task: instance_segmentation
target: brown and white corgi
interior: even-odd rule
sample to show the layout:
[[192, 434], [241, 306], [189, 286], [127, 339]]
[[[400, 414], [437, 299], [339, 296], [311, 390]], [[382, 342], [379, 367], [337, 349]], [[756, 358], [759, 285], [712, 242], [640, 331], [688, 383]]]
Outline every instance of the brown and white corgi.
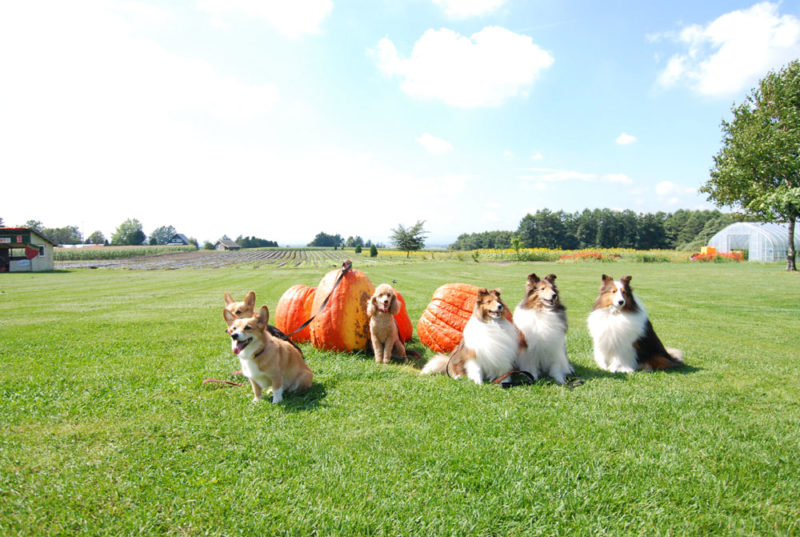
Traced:
[[512, 370], [520, 352], [525, 345], [524, 337], [514, 325], [504, 315], [507, 307], [502, 300], [498, 289], [488, 290], [483, 288], [478, 290], [474, 312], [464, 328], [461, 341], [449, 356], [437, 354], [422, 369], [421, 374], [445, 373], [454, 378], [458, 378], [465, 375], [476, 384], [480, 384], [485, 380], [495, 379]]
[[555, 284], [556, 274], [550, 274], [541, 279], [533, 272], [528, 276], [526, 286], [526, 296], [514, 310], [514, 323], [525, 337], [527, 348], [520, 353], [518, 364], [519, 370], [527, 372], [537, 379], [543, 374], [551, 377], [560, 384], [565, 384], [567, 376], [575, 372], [567, 359], [566, 344], [567, 321], [565, 306], [561, 303], [558, 290]]
[[281, 403], [285, 391], [308, 389], [312, 383], [313, 373], [304, 360], [301, 350], [291, 342], [272, 336], [268, 329], [269, 312], [267, 306], [262, 306], [254, 317], [238, 318], [229, 310], [223, 308], [223, 316], [228, 326], [228, 332], [231, 338], [232, 351], [239, 359], [243, 375], [249, 379], [254, 393], [253, 402], [260, 401], [263, 389], [272, 389], [272, 403]]
[[405, 347], [400, 338], [396, 321], [394, 315], [400, 312], [401, 306], [394, 289], [388, 284], [381, 284], [375, 290], [367, 305], [367, 315], [369, 319], [370, 336], [376, 363], [389, 364], [393, 355], [407, 360]]
[[256, 293], [251, 290], [246, 295], [243, 301], [239, 302], [234, 300], [231, 294], [227, 293], [224, 294], [225, 308], [223, 309], [230, 311], [236, 318], [248, 318], [253, 316], [255, 309]]
[[607, 371], [628, 373], [639, 370], [669, 369], [683, 365], [683, 355], [680, 350], [665, 348], [655, 332], [644, 307], [632, 291], [630, 284], [631, 276], [627, 276], [617, 281], [603, 273], [599, 294], [587, 321], [589, 331], [593, 339], [594, 351], [594, 358], [599, 367]]

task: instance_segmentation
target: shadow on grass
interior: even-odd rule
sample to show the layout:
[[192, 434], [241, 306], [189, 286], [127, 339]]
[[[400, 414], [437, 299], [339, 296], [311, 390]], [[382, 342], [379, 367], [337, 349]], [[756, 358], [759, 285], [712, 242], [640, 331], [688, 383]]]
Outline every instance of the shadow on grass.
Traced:
[[311, 411], [319, 407], [327, 396], [327, 391], [324, 385], [316, 382], [313, 382], [311, 387], [304, 392], [290, 392], [285, 395], [281, 406], [285, 411], [290, 412]]
[[573, 364], [575, 369], [574, 375], [588, 382], [593, 379], [612, 378], [622, 381], [626, 381], [631, 374], [673, 374], [686, 375], [695, 373], [702, 370], [700, 368], [685, 364], [677, 368], [671, 369], [652, 371], [638, 371], [634, 373], [615, 373], [603, 370], [596, 367], [589, 368]]

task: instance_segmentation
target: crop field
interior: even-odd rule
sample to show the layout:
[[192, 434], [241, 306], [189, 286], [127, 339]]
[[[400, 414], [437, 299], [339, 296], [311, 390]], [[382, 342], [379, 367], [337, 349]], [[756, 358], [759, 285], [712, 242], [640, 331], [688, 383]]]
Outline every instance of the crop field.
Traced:
[[[176, 270], [60, 269], [46, 274], [0, 274], [0, 423], [0, 534], [18, 536], [210, 536], [269, 535], [459, 536], [708, 536], [800, 535], [800, 354], [798, 348], [800, 277], [775, 264], [736, 263], [636, 262], [622, 256], [603, 261], [527, 262], [446, 259], [381, 253], [375, 263], [341, 251], [292, 258], [263, 250], [234, 253], [257, 256], [240, 263], [222, 263], [229, 255], [201, 257]], [[224, 291], [238, 298], [251, 289], [273, 312], [280, 295], [293, 284], [314, 285], [346, 256], [376, 284], [389, 282], [402, 292], [414, 325], [438, 286], [452, 281], [499, 288], [511, 308], [523, 297], [526, 275], [555, 273], [568, 318], [567, 352], [584, 384], [571, 390], [546, 379], [508, 389], [440, 376], [420, 377], [419, 368], [433, 354], [414, 337], [409, 346], [422, 355], [418, 362], [377, 365], [366, 352], [337, 353], [300, 344], [315, 380], [308, 393], [287, 395], [282, 404], [252, 403], [251, 388], [201, 383], [206, 378], [241, 381], [221, 314]], [[603, 273], [619, 277], [628, 273], [664, 344], [684, 350], [687, 366], [671, 372], [611, 374], [596, 368], [586, 322]]]
[[376, 257], [370, 257], [368, 248], [357, 254], [351, 249], [309, 248], [280, 248], [248, 249], [235, 251], [196, 250], [192, 247], [113, 247], [109, 248], [71, 249], [59, 249], [56, 253], [56, 269], [94, 268], [118, 268], [144, 270], [195, 268], [215, 268], [240, 265], [258, 268], [270, 265], [293, 268], [305, 266], [318, 267], [337, 267], [346, 259], [352, 259], [364, 265], [388, 262], [434, 262], [439, 261], [486, 262], [555, 261], [570, 263], [590, 260], [604, 262], [626, 261], [643, 262], [687, 262], [691, 253], [666, 250], [638, 251], [627, 249], [608, 249], [569, 251], [540, 248], [525, 248], [518, 251], [493, 249], [464, 251], [427, 250], [408, 252], [391, 249], [381, 249]]

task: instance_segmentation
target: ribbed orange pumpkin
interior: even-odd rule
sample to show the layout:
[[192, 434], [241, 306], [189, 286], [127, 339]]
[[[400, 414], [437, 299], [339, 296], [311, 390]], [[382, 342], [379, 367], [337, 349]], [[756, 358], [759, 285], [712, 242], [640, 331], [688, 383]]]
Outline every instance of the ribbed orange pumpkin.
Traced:
[[339, 285], [331, 294], [331, 290], [342, 269], [326, 273], [317, 287], [311, 311], [316, 313], [327, 296], [331, 296], [326, 306], [315, 318], [310, 325], [310, 333], [311, 343], [315, 348], [349, 352], [365, 349], [369, 340], [369, 324], [366, 311], [367, 303], [374, 291], [374, 286], [365, 273], [352, 269], [347, 271]]
[[[421, 342], [435, 352], [448, 353], [452, 351], [462, 339], [463, 330], [473, 313], [479, 287], [473, 285], [460, 283], [449, 283], [440, 287], [434, 292], [432, 300], [424, 311], [417, 325], [417, 333]], [[510, 309], [506, 309], [505, 317], [511, 320], [512, 316]]]
[[412, 338], [413, 332], [413, 326], [406, 308], [405, 300], [404, 299], [399, 291], [395, 290], [396, 297], [401, 306], [400, 310], [394, 317], [398, 327], [398, 333], [402, 342], [407, 342]]
[[[312, 316], [312, 307], [316, 289], [308, 286], [299, 284], [291, 287], [282, 295], [277, 305], [275, 312], [275, 326], [286, 334], [289, 334], [298, 328]], [[290, 337], [291, 340], [297, 342], [308, 342], [310, 339], [310, 330], [307, 325], [305, 328]]]

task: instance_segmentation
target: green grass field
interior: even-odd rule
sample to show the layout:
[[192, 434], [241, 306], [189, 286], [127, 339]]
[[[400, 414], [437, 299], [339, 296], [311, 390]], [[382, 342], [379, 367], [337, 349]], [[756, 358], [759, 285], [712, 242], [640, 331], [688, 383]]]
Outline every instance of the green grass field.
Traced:
[[[416, 368], [401, 363], [380, 367], [366, 354], [338, 354], [302, 347], [315, 374], [314, 386], [306, 395], [289, 395], [281, 405], [253, 404], [249, 387], [225, 388], [200, 384], [207, 377], [226, 378], [239, 365], [230, 350], [221, 314], [223, 292], [239, 297], [252, 288], [272, 310], [283, 291], [296, 282], [316, 286], [325, 270], [320, 267], [151, 271], [104, 270], [0, 275], [0, 424], [0, 534], [5, 535], [368, 535], [373, 536], [596, 535], [800, 535], [800, 354], [798, 347], [800, 276], [784, 272], [781, 266], [752, 264], [546, 263], [385, 263], [363, 268], [375, 284], [396, 281], [415, 323], [437, 286], [450, 281], [500, 287], [511, 308], [522, 298], [526, 274], [555, 272], [569, 316], [568, 353], [585, 385], [570, 390], [547, 381], [507, 389], [438, 377], [418, 377]], [[585, 323], [603, 271], [618, 277], [629, 273], [664, 343], [684, 350], [688, 367], [669, 373], [606, 374], [595, 367]], [[411, 348], [430, 355], [415, 339]]]

